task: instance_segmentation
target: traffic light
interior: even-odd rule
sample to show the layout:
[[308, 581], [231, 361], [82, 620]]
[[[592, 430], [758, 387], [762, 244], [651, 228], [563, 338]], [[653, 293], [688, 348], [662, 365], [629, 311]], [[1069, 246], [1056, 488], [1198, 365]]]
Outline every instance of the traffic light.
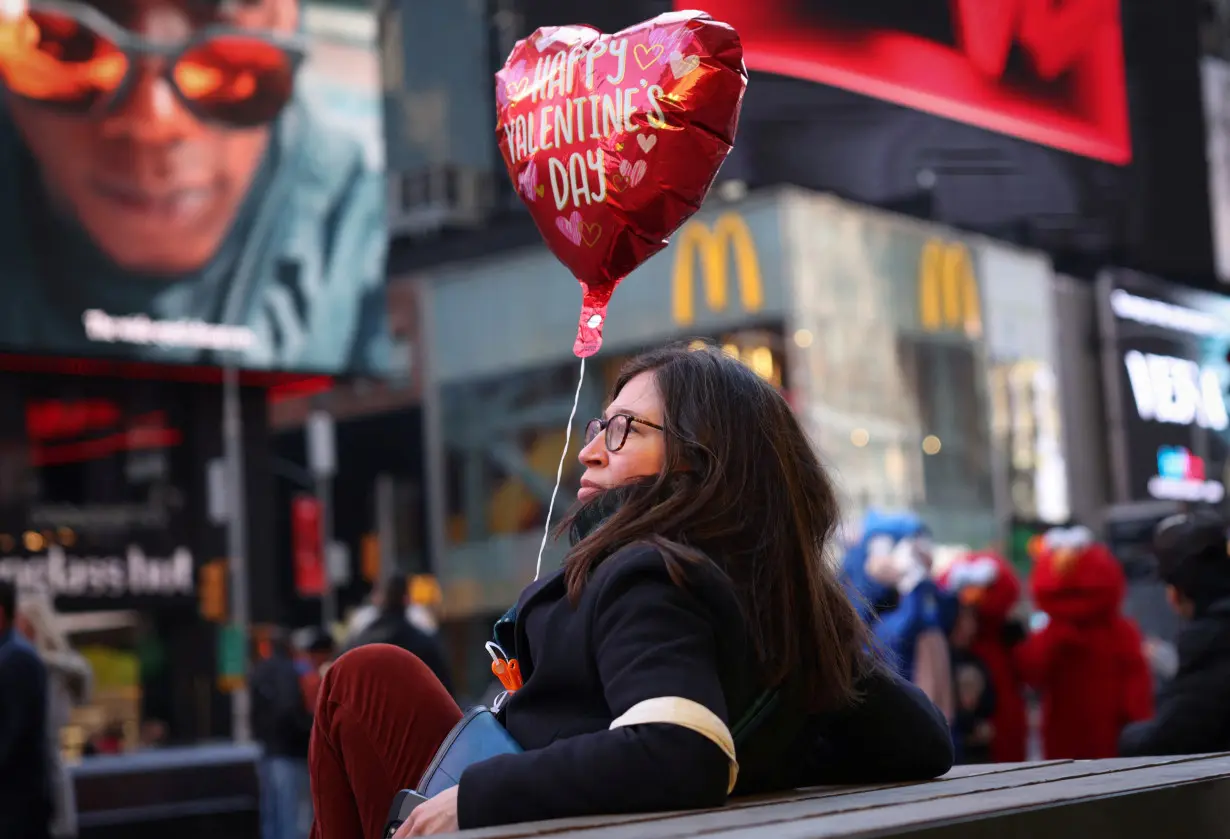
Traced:
[[361, 572], [364, 580], [370, 583], [374, 583], [380, 578], [381, 564], [381, 545], [379, 536], [375, 533], [364, 534], [361, 540]]
[[216, 559], [202, 565], [199, 571], [199, 605], [201, 616], [206, 620], [217, 623], [224, 623], [228, 617], [227, 563], [225, 559]]

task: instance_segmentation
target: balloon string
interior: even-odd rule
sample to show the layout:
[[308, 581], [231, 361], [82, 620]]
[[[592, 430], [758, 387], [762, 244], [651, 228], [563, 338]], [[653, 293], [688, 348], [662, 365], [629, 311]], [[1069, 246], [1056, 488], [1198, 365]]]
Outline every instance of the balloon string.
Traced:
[[568, 421], [564, 446], [557, 470], [556, 480], [551, 496], [546, 519], [543, 536], [537, 558], [535, 580], [539, 580], [542, 559], [549, 536], [551, 525], [551, 520], [556, 499], [562, 480], [564, 465], [569, 452], [572, 427], [578, 408], [585, 372], [585, 358], [582, 358], [577, 386]]

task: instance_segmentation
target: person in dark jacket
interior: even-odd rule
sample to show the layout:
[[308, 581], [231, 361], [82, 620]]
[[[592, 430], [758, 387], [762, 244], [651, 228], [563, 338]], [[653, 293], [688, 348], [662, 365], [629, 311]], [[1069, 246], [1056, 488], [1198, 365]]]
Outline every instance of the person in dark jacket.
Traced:
[[[712, 347], [691, 350], [685, 345], [643, 354], [624, 367], [604, 416], [587, 424], [578, 505], [560, 528], [573, 542], [562, 569], [546, 573], [522, 593], [516, 611], [512, 645], [524, 682], [499, 708], [497, 716], [524, 751], [475, 762], [460, 773], [459, 784], [418, 805], [396, 836], [419, 835], [561, 817], [719, 807], [728, 797], [818, 783], [894, 781], [937, 777], [953, 764], [953, 748], [946, 721], [925, 696], [886, 667], [828, 559], [840, 513], [834, 489], [792, 410], [777, 390], [742, 363]], [[461, 714], [420, 660], [385, 645], [352, 650], [332, 665], [322, 690], [310, 758], [316, 814], [315, 839], [366, 839], [380, 834], [396, 791], [414, 786]], [[722, 738], [775, 688], [779, 699], [732, 759]], [[647, 711], [662, 703], [691, 712], [707, 733]]]
[[1179, 665], [1175, 677], [1160, 691], [1154, 718], [1126, 726], [1119, 739], [1119, 751], [1124, 756], [1176, 755], [1230, 751], [1230, 523], [1220, 515], [1207, 510], [1173, 516], [1161, 522], [1155, 532], [1154, 544], [1160, 577], [1167, 586], [1167, 597], [1172, 607], [1186, 621], [1177, 640]]
[[397, 572], [390, 576], [383, 585], [379, 599], [380, 615], [359, 633], [350, 645], [350, 649], [371, 644], [390, 644], [401, 648], [413, 654], [426, 664], [449, 693], [453, 692], [451, 675], [438, 641], [432, 636], [413, 624], [407, 617], [407, 610], [410, 604], [408, 577]]
[[266, 654], [255, 665], [250, 680], [252, 703], [253, 734], [263, 749], [261, 764], [261, 813], [262, 839], [302, 839], [310, 827], [308, 778], [306, 762], [312, 723], [312, 715], [302, 689], [299, 670], [293, 658], [287, 636], [276, 630], [265, 647]]
[[47, 671], [36, 650], [14, 627], [17, 610], [17, 591], [12, 581], [0, 579], [0, 837], [7, 839], [48, 839], [53, 812], [52, 787], [47, 749]]

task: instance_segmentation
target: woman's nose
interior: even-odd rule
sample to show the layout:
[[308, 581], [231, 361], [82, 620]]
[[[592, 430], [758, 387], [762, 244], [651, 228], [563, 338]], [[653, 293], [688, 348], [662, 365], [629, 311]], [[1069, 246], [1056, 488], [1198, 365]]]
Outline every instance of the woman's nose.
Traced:
[[579, 462], [586, 467], [603, 466], [607, 461], [608, 455], [603, 438], [603, 435], [599, 434], [583, 446], [578, 456]]

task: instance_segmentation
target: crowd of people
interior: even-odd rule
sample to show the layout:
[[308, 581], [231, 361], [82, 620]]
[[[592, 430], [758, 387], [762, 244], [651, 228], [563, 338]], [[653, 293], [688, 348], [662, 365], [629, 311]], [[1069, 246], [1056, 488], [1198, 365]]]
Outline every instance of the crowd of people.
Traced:
[[864, 522], [861, 540], [844, 556], [843, 577], [893, 664], [928, 695], [950, 722], [959, 762], [1020, 762], [1031, 756], [1029, 707], [1033, 698], [1040, 709], [1040, 757], [1047, 759], [1096, 759], [1120, 756], [1207, 753], [1230, 748], [1230, 522], [1214, 512], [1200, 510], [1166, 519], [1157, 528], [1155, 554], [1170, 605], [1186, 622], [1177, 644], [1177, 669], [1156, 666], [1150, 647], [1135, 624], [1122, 613], [1127, 584], [1122, 566], [1087, 527], [1056, 528], [1038, 541], [1026, 587], [1006, 558], [986, 550], [962, 555], [938, 575], [932, 573], [928, 528], [916, 515], [870, 513]]

